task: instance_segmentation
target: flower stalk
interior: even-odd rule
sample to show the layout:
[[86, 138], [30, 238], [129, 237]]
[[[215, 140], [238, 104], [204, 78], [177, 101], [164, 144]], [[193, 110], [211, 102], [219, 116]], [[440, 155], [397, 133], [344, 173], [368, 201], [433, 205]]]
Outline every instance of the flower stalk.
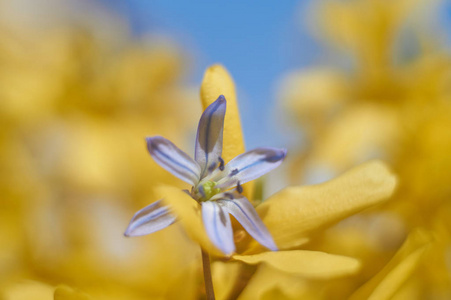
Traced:
[[214, 290], [212, 280], [211, 270], [210, 259], [208, 252], [207, 252], [202, 248], [201, 247], [202, 258], [203, 272], [204, 280], [206, 295], [206, 299], [209, 300], [215, 300]]

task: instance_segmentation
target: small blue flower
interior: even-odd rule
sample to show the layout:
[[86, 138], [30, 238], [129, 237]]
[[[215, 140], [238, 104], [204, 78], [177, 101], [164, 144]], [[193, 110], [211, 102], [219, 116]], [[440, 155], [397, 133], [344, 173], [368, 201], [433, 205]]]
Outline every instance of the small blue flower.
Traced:
[[[286, 150], [266, 147], [252, 150], [235, 157], [226, 166], [221, 156], [222, 152], [224, 119], [226, 111], [226, 99], [222, 95], [204, 111], [199, 122], [196, 140], [194, 160], [168, 140], [160, 136], [146, 138], [148, 151], [154, 160], [172, 174], [192, 185], [191, 191], [186, 191], [190, 196], [201, 204], [202, 210], [202, 219], [208, 235], [213, 244], [225, 254], [230, 256], [235, 250], [230, 215], [231, 213], [250, 235], [261, 244], [274, 252], [277, 248], [268, 230], [249, 201], [241, 194], [243, 190], [241, 184], [256, 179], [280, 165], [286, 155]], [[162, 229], [174, 223], [176, 219], [162, 203], [161, 199], [137, 212], [132, 219], [125, 233], [126, 236], [139, 236], [149, 234]]]

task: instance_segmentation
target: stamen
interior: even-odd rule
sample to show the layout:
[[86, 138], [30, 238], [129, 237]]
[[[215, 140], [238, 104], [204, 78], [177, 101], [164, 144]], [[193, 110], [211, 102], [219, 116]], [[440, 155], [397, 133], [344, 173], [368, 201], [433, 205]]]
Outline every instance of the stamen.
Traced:
[[237, 184], [237, 189], [238, 193], [242, 194], [241, 193], [243, 192], [243, 188], [240, 183], [240, 181], [238, 181]]
[[217, 164], [216, 162], [212, 162], [208, 168], [208, 172], [210, 173], [214, 171], [217, 165]]
[[198, 190], [201, 194], [204, 199], [206, 197], [206, 195], [203, 185], [200, 185], [198, 188]]
[[224, 227], [225, 225], [226, 227], [227, 221], [226, 216], [222, 208], [221, 207], [220, 205], [219, 208], [219, 214], [220, 220]]
[[231, 200], [235, 199], [234, 198], [233, 194], [231, 193], [224, 193], [224, 196], [230, 199]]
[[218, 157], [218, 160], [220, 164], [219, 163], [219, 168], [222, 172], [224, 169], [224, 164], [225, 164], [224, 160], [220, 157]]
[[233, 169], [229, 175], [229, 177], [235, 176], [235, 175], [239, 173], [239, 170], [238, 169], [234, 169], [234, 171]]

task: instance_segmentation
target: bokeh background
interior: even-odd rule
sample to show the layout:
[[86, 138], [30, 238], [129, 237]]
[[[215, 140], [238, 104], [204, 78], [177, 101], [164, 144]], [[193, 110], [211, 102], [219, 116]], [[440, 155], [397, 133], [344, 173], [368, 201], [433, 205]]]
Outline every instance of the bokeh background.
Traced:
[[[164, 135], [190, 154], [201, 108], [198, 92], [204, 69], [217, 61], [226, 66], [235, 79], [247, 149], [262, 146], [288, 147], [289, 155], [284, 167], [270, 180], [263, 182], [263, 198], [287, 185], [314, 184], [328, 180], [358, 164], [374, 158], [386, 160], [400, 179], [398, 190], [389, 203], [349, 218], [318, 235], [305, 247], [359, 258], [364, 266], [356, 276], [325, 282], [296, 278], [303, 288], [288, 294], [281, 290], [278, 297], [316, 299], [347, 298], [353, 294], [359, 299], [359, 288], [407, 259], [410, 263], [400, 283], [390, 296], [399, 299], [449, 299], [451, 295], [450, 271], [451, 267], [451, 58], [450, 45], [451, 5], [448, 1], [430, 0], [329, 0], [244, 3], [229, 1], [218, 4], [206, 1], [118, 1], [0, 0], [0, 290], [2, 299], [52, 299], [55, 286], [65, 284], [84, 291], [95, 299], [180, 299], [180, 292], [187, 299], [197, 299], [202, 292], [202, 279], [199, 275], [199, 251], [179, 227], [173, 226], [150, 237], [125, 239], [122, 234], [134, 212], [158, 198], [153, 188], [161, 182], [184, 186], [155, 164], [146, 153], [143, 137], [153, 135]], [[223, 278], [225, 270], [217, 266], [217, 278]]]

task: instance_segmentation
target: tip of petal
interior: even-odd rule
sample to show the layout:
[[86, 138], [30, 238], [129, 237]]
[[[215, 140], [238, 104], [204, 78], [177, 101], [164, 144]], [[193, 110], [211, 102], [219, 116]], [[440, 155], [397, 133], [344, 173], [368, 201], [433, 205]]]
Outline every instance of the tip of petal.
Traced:
[[224, 95], [221, 94], [221, 96], [220, 94], [216, 101], [221, 102], [226, 102], [226, 100], [224, 96]]
[[287, 150], [283, 148], [281, 149], [273, 148], [273, 155], [268, 156], [265, 160], [268, 162], [276, 162], [284, 160], [287, 154]]
[[283, 154], [283, 159], [286, 157], [287, 153], [287, 149], [283, 148], [281, 150]]
[[155, 140], [163, 138], [160, 136], [154, 136], [152, 137], [147, 137], [145, 138], [147, 145], [150, 151], [151, 148], [156, 148]]
[[269, 246], [269, 245], [266, 246], [269, 250], [274, 251], [279, 251], [278, 247], [274, 244], [274, 245]]
[[234, 243], [230, 244], [232, 245], [224, 245], [226, 244], [216, 245], [216, 246], [225, 256], [230, 257], [235, 254], [236, 248]]
[[279, 251], [279, 249], [275, 243], [270, 233], [268, 233], [268, 235], [263, 239], [259, 239], [257, 240], [258, 242], [259, 243], [266, 248], [271, 251]]
[[123, 234], [126, 237], [133, 237], [134, 235], [133, 236], [133, 231], [132, 224], [128, 224], [130, 225], [128, 226]]
[[220, 94], [218, 97], [215, 101], [210, 104], [204, 112], [206, 112], [208, 108], [213, 108], [214, 111], [218, 110], [216, 109], [224, 110], [223, 112], [225, 115], [225, 110], [227, 105], [227, 101], [224, 95]]
[[224, 255], [227, 257], [232, 257], [235, 253], [235, 248], [234, 250], [227, 252], [229, 253], [224, 252]]
[[124, 233], [123, 232], [124, 237], [132, 237], [136, 235], [133, 234], [133, 230], [132, 225], [131, 223], [127, 228]]
[[286, 157], [287, 153], [287, 149], [283, 148], [279, 149], [280, 153], [280, 157], [279, 160], [284, 160]]

